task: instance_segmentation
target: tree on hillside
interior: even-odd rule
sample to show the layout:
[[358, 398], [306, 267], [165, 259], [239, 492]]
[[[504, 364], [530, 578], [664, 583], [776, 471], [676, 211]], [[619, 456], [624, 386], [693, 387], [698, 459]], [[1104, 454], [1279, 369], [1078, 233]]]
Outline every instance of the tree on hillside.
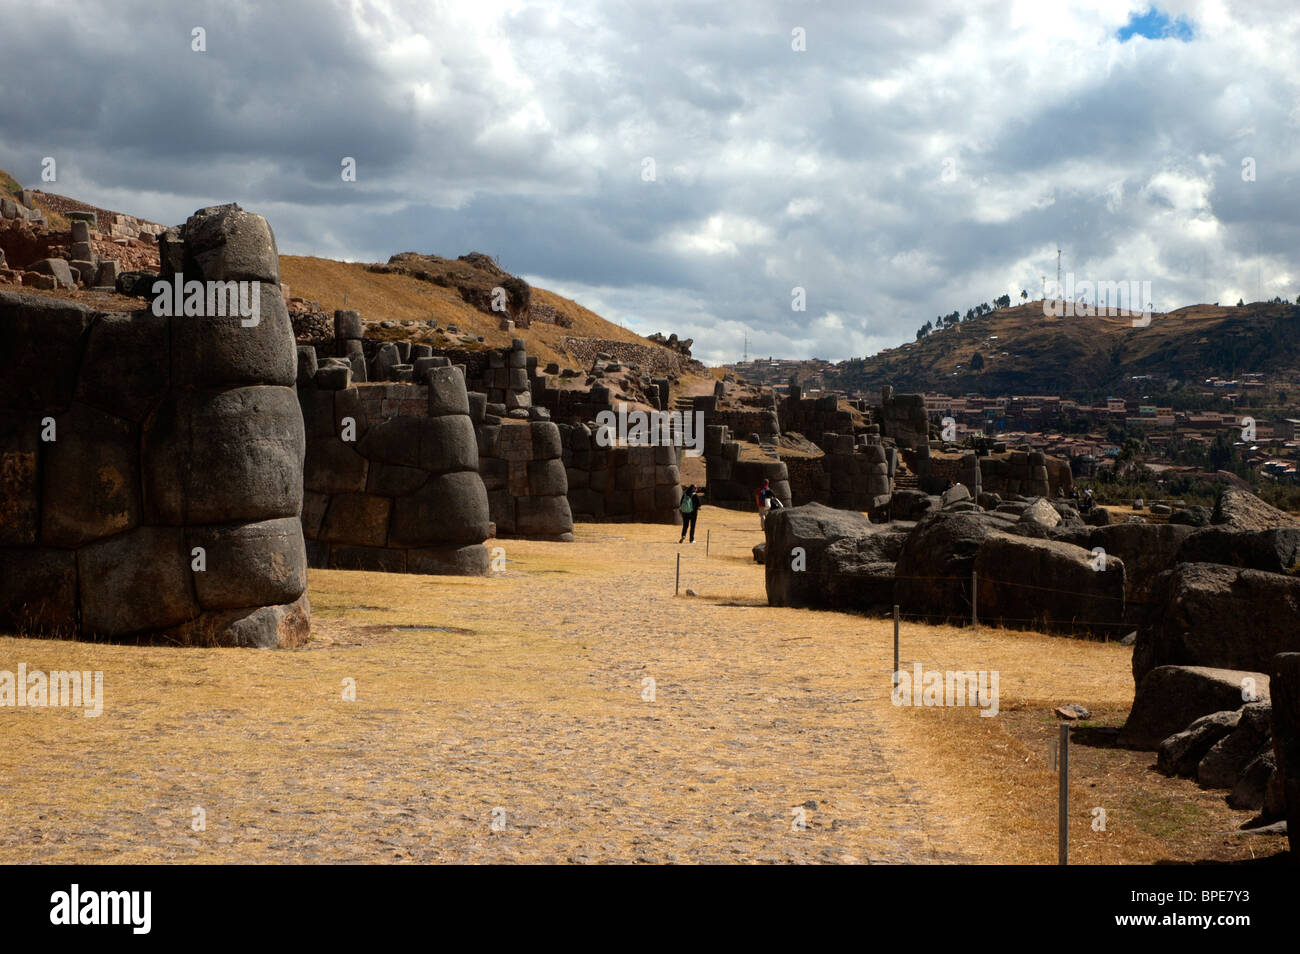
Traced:
[[970, 369], [977, 372], [983, 370], [985, 362], [981, 353], [975, 352], [970, 361]]
[[993, 305], [994, 303], [995, 308], [1001, 309], [1010, 307], [1011, 301], [1009, 294], [1003, 294], [1003, 295], [995, 299]]
[[1022, 289], [1020, 295], [1022, 302], [1027, 301], [1028, 295], [1027, 290]]

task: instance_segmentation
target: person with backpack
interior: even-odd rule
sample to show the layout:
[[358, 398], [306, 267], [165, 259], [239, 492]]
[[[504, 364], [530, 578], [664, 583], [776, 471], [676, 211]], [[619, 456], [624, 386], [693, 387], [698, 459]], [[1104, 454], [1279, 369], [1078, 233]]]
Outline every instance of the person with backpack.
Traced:
[[769, 479], [764, 479], [762, 485], [756, 492], [756, 498], [760, 519], [760, 527], [765, 528], [766, 519], [773, 507], [783, 507], [782, 503], [771, 488]]
[[693, 484], [683, 493], [679, 507], [682, 515], [682, 536], [678, 544], [686, 542], [688, 530], [690, 537], [690, 543], [694, 543], [694, 534], [699, 511], [702, 504], [703, 490], [697, 490], [697, 486]]

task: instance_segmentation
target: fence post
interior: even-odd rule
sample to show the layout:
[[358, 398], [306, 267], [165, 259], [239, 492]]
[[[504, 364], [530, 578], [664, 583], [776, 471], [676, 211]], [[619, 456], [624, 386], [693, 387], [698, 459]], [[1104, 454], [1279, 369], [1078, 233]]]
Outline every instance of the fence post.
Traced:
[[891, 676], [891, 686], [896, 688], [898, 683], [899, 663], [899, 649], [900, 621], [899, 604], [893, 604], [893, 626], [894, 630], [893, 659], [893, 670]]
[[680, 587], [680, 565], [681, 555], [679, 551], [677, 555], [676, 564], [675, 596], [679, 595]]
[[974, 628], [978, 629], [977, 600], [977, 572], [972, 568], [971, 583], [971, 621]]
[[706, 529], [706, 559], [709, 555], [711, 538], [711, 529]]
[[1058, 780], [1059, 784], [1058, 805], [1058, 865], [1068, 865], [1068, 808], [1069, 746], [1069, 723], [1062, 722], [1059, 728], [1059, 742], [1058, 746], [1059, 758]]

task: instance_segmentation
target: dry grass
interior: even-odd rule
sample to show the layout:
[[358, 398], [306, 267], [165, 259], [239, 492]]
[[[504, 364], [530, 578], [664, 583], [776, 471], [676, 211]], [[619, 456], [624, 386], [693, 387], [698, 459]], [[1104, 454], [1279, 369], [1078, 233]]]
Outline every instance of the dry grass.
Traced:
[[[365, 264], [295, 256], [281, 256], [281, 276], [294, 296], [319, 302], [328, 313], [341, 307], [359, 310], [366, 321], [375, 322], [385, 319], [420, 321], [435, 319], [443, 329], [451, 322], [468, 334], [484, 335], [486, 347], [509, 346], [512, 337], [524, 337], [530, 353], [537, 355], [543, 365], [552, 360], [570, 366], [574, 362], [562, 352], [564, 337], [599, 337], [646, 345], [651, 343], [632, 332], [606, 320], [577, 303], [540, 288], [531, 289], [534, 303], [552, 306], [573, 321], [571, 329], [540, 322], [511, 333], [500, 329], [498, 319], [467, 304], [456, 290], [400, 274], [380, 274], [367, 271]], [[412, 338], [411, 329], [394, 330], [394, 336], [424, 341], [428, 336], [421, 330]], [[381, 328], [367, 327], [368, 336], [383, 337]]]
[[[713, 529], [712, 544], [678, 547], [676, 527], [581, 524], [575, 544], [505, 541], [508, 571], [486, 580], [312, 571], [313, 642], [297, 651], [171, 650], [0, 638], [0, 667], [101, 669], [105, 672], [106, 713], [95, 720], [67, 710], [6, 710], [0, 770], [6, 789], [0, 819], [0, 862], [493, 861], [1053, 862], [1055, 858], [1056, 779], [1047, 762], [1055, 704], [1082, 702], [1102, 724], [1122, 721], [1132, 692], [1127, 649], [1016, 632], [905, 625], [902, 658], [932, 668], [999, 669], [1001, 715], [982, 719], [974, 709], [895, 708], [889, 704], [892, 624], [843, 614], [768, 608], [749, 548], [758, 539], [756, 515], [705, 508], [700, 527]], [[1073, 751], [1073, 860], [1105, 863], [1238, 858], [1281, 851], [1280, 839], [1230, 833], [1246, 817], [1190, 783], [1154, 775], [1151, 755], [1077, 745]], [[683, 581], [698, 597], [673, 597], [675, 558], [681, 552]], [[1088, 828], [1093, 805], [1108, 809], [1106, 833]], [[807, 830], [791, 831], [792, 808], [806, 804]], [[194, 807], [207, 811], [207, 831], [190, 830]], [[343, 679], [356, 679], [357, 701], [340, 698]], [[505, 809], [506, 831], [491, 831], [492, 809]], [[654, 702], [641, 699], [646, 677], [656, 682]]]

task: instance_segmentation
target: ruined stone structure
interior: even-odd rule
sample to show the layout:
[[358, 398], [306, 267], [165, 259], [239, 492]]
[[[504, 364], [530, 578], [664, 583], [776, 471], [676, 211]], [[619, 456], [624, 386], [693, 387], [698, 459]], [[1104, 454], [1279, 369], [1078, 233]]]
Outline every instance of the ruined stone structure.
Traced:
[[755, 459], [741, 459], [742, 443], [730, 439], [729, 430], [721, 425], [710, 425], [705, 427], [704, 450], [706, 466], [707, 503], [729, 509], [756, 510], [755, 493], [765, 479], [770, 481], [773, 491], [784, 507], [792, 506], [792, 498], [788, 472], [784, 462], [773, 458]]
[[594, 429], [584, 424], [572, 425], [560, 424], [563, 463], [566, 470], [569, 504], [575, 519], [594, 522], [611, 521], [680, 524], [681, 518], [678, 508], [681, 497], [678, 456], [682, 449], [673, 445], [651, 446], [604, 445], [597, 437]]
[[303, 426], [294, 392], [294, 340], [279, 286], [279, 265], [274, 235], [264, 219], [230, 205], [198, 210], [179, 231], [170, 267], [199, 282], [249, 282], [261, 308], [258, 322], [247, 326], [239, 315], [158, 317], [149, 310], [103, 314], [67, 301], [0, 293], [0, 624], [21, 633], [203, 645], [296, 646], [307, 640], [306, 553], [298, 517], [302, 504]]
[[797, 432], [824, 449], [824, 433], [850, 434], [854, 433], [853, 416], [850, 411], [840, 409], [838, 400], [834, 395], [815, 398], [804, 398], [798, 385], [793, 385], [788, 396], [778, 403], [779, 432]]
[[563, 459], [563, 443], [559, 427], [551, 421], [525, 421], [505, 420], [498, 424], [482, 424], [478, 430], [480, 473], [487, 492], [491, 517], [498, 537], [514, 536], [567, 542], [573, 540], [573, 518], [568, 497], [569, 484]]
[[940, 493], [952, 482], [963, 483], [975, 498], [981, 491], [1002, 496], [1057, 496], [1059, 490], [1068, 491], [1074, 486], [1068, 460], [1047, 456], [1044, 452], [1016, 450], [1006, 454], [978, 457], [973, 453], [963, 453], [960, 458], [932, 456], [930, 445], [924, 443], [904, 455], [907, 465], [917, 476], [920, 489], [928, 493]]
[[925, 443], [929, 436], [929, 424], [923, 394], [895, 394], [891, 386], [884, 386], [881, 390], [881, 405], [877, 414], [882, 436], [890, 438], [901, 448], [913, 448]]
[[488, 553], [482, 542], [489, 534], [489, 500], [479, 473], [478, 444], [462, 371], [446, 364], [423, 368], [423, 383], [351, 383], [352, 364], [346, 357], [332, 357], [317, 367], [315, 348], [299, 348], [298, 393], [307, 439], [302, 526], [312, 567], [440, 574], [482, 574], [488, 570]]

